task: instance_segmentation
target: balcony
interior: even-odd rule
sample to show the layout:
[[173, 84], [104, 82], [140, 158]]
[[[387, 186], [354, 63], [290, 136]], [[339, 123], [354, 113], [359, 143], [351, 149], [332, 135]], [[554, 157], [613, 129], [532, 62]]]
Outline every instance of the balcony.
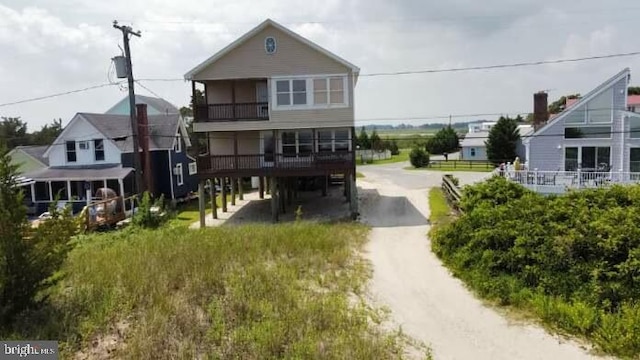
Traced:
[[501, 172], [497, 172], [509, 180], [522, 185], [529, 189], [540, 193], [551, 194], [562, 194], [569, 190], [606, 187], [617, 184], [622, 185], [640, 184], [640, 173], [636, 172], [624, 172], [582, 171], [505, 171]]
[[237, 121], [262, 121], [269, 120], [269, 106], [268, 102], [251, 102], [249, 103], [213, 104], [196, 105], [194, 116], [196, 122], [214, 122]]
[[352, 171], [355, 165], [353, 158], [353, 152], [349, 151], [344, 152], [314, 153], [306, 156], [278, 154], [232, 155], [207, 155], [198, 157], [197, 161], [199, 174], [204, 177], [215, 176], [284, 176], [288, 175], [309, 176], [341, 172], [346, 171]]

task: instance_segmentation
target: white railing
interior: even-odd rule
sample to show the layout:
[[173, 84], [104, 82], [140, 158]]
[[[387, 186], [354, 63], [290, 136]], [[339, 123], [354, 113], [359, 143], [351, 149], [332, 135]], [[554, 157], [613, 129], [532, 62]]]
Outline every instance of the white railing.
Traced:
[[615, 184], [633, 184], [640, 183], [640, 172], [602, 172], [580, 171], [530, 171], [495, 171], [510, 180], [520, 184], [535, 191], [557, 193], [561, 193], [569, 189], [591, 188], [607, 186]]

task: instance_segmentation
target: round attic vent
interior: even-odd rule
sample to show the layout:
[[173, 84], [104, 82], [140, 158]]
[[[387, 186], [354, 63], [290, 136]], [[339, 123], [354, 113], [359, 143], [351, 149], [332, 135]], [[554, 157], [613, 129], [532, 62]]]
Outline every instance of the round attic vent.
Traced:
[[276, 52], [276, 41], [274, 37], [267, 37], [265, 40], [265, 50], [267, 54], [272, 54]]

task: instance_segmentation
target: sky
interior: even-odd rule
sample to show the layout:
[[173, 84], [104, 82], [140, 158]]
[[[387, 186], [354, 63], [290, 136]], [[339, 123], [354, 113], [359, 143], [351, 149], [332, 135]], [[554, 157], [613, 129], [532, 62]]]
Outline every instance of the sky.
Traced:
[[[44, 100], [4, 106], [3, 104], [109, 83], [117, 80], [110, 69], [112, 57], [121, 54], [122, 34], [111, 26], [113, 20], [140, 30], [143, 36], [131, 40], [134, 76], [139, 79], [181, 79], [185, 73], [267, 18], [272, 19], [360, 67], [363, 74], [371, 73], [439, 69], [585, 57], [639, 51], [634, 28], [640, 13], [640, 4], [624, 0], [585, 0], [579, 1], [551, 0], [335, 0], [279, 1], [125, 0], [96, 1], [76, 0], [0, 0], [0, 116], [21, 117], [32, 131], [60, 117], [65, 125], [78, 112], [104, 112], [127, 95], [126, 87], [109, 86]], [[472, 114], [508, 114], [532, 112], [533, 92], [547, 90], [551, 101], [565, 94], [587, 92], [625, 67], [632, 68], [632, 84], [640, 84], [640, 56], [580, 62], [482, 71], [371, 77], [360, 77], [355, 90], [356, 124], [417, 124], [448, 121], [438, 117], [452, 115], [455, 121], [495, 119], [494, 115], [476, 116]], [[179, 80], [142, 82], [151, 92], [137, 85], [135, 92], [146, 95], [159, 95], [179, 107], [187, 105], [191, 94], [190, 83]]]

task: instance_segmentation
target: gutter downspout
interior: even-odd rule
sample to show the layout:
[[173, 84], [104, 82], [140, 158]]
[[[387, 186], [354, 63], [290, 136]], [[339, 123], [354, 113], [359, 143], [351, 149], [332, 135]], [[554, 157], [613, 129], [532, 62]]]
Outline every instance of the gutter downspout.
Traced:
[[173, 177], [173, 172], [172, 157], [171, 150], [167, 150], [168, 158], [169, 170], [169, 174], [171, 193], [171, 198], [174, 202], [175, 200], [174, 188]]

